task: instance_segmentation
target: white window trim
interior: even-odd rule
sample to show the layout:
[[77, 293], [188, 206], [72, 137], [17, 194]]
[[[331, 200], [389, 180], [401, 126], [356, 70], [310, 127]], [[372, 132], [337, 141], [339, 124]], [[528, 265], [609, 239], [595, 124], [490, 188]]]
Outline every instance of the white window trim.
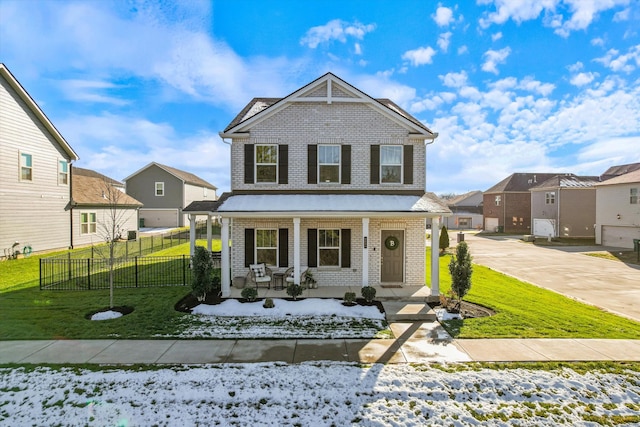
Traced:
[[[276, 254], [275, 259], [275, 264], [271, 265], [267, 264], [267, 266], [274, 267], [278, 267], [279, 261], [279, 234], [277, 228], [255, 228], [254, 245], [254, 259], [257, 264], [258, 261], [258, 249], [275, 249]], [[258, 231], [266, 231], [275, 231], [275, 247], [270, 247], [272, 246], [267, 247], [263, 246], [259, 247], [258, 244]]]
[[[342, 252], [342, 232], [340, 228], [318, 228], [317, 233], [317, 262], [318, 268], [323, 269], [341, 268]], [[338, 231], [339, 238], [337, 247], [333, 246], [321, 246], [320, 241], [320, 231]], [[338, 248], [338, 259], [336, 265], [321, 265], [321, 259], [320, 255], [321, 249], [335, 249]]]
[[[80, 215], [80, 235], [93, 235], [97, 234], [97, 212], [91, 211], [87, 212], [81, 212]], [[82, 217], [85, 213], [87, 216], [87, 221], [86, 223], [82, 221]], [[87, 231], [85, 234], [83, 231], [83, 225], [87, 224]], [[94, 215], [95, 221], [91, 223], [90, 217], [91, 219], [91, 215]], [[91, 224], [93, 224], [95, 229], [91, 232]]]
[[[19, 162], [18, 175], [19, 181], [24, 182], [33, 182], [34, 177], [33, 174], [33, 155], [29, 153], [21, 151], [19, 153]], [[22, 167], [23, 169], [22, 161], [23, 155], [30, 156], [31, 162], [31, 166], [24, 166], [25, 168], [29, 168], [31, 172], [31, 179], [23, 179], [22, 176]]]
[[[254, 181], [256, 185], [267, 185], [278, 184], [279, 168], [279, 149], [278, 144], [256, 144], [254, 152]], [[258, 147], [267, 147], [265, 146], [276, 147], [276, 163], [259, 163], [257, 158], [258, 154]], [[272, 166], [275, 165], [275, 172], [274, 181], [262, 182], [258, 182], [258, 166]]]
[[[154, 187], [154, 193], [156, 197], [164, 197], [165, 193], [165, 183], [163, 182], [155, 182]], [[158, 184], [161, 184], [161, 190], [162, 194], [158, 194]]]
[[555, 192], [546, 192], [545, 195], [545, 203], [546, 205], [550, 205], [555, 204]]
[[501, 195], [496, 195], [494, 200], [495, 204], [495, 206], [500, 206], [501, 204]]
[[[396, 185], [403, 184], [404, 176], [404, 146], [396, 144], [392, 144], [388, 145], [380, 145], [380, 163], [379, 167], [380, 185]], [[398, 182], [383, 182], [383, 166], [398, 166], [397, 164], [393, 164], [385, 163], [383, 165], [382, 158], [382, 151], [383, 147], [400, 147], [400, 174]]]
[[[69, 170], [70, 166], [68, 161], [65, 159], [58, 159], [58, 185], [64, 186], [68, 186], [69, 184]], [[61, 182], [60, 177], [60, 176], [63, 172], [61, 170], [61, 163], [64, 161], [67, 167], [67, 171], [65, 172], [66, 178], [66, 183]]]
[[[629, 200], [630, 204], [640, 204], [640, 192], [638, 188], [636, 187], [632, 188], [630, 188], [630, 195]], [[635, 197], [635, 202], [634, 200]]]
[[[318, 151], [317, 172], [317, 176], [318, 184], [330, 185], [334, 185], [342, 183], [342, 178], [341, 174], [342, 170], [342, 152], [341, 145], [333, 144], [318, 144]], [[338, 147], [338, 154], [339, 158], [338, 163], [320, 163], [320, 147]], [[332, 182], [320, 181], [320, 166], [338, 166], [338, 179], [336, 182]]]

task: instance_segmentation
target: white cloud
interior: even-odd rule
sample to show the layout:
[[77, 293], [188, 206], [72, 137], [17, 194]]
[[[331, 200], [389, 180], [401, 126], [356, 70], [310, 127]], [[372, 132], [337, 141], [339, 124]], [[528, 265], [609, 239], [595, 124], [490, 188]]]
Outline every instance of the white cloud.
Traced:
[[468, 52], [468, 47], [466, 45], [462, 45], [464, 46], [459, 47], [457, 51], [458, 55], [461, 55]]
[[445, 75], [440, 75], [439, 77], [442, 81], [445, 86], [455, 88], [459, 88], [465, 86], [467, 82], [468, 78], [466, 71], [462, 71], [458, 73], [448, 73]]
[[618, 22], [625, 21], [629, 20], [631, 10], [630, 8], [626, 8], [623, 10], [615, 13], [613, 19], [614, 22]]
[[421, 47], [417, 49], [413, 50], [409, 50], [402, 55], [402, 59], [410, 61], [413, 66], [418, 66], [432, 63], [432, 59], [436, 52], [434, 49], [429, 46], [425, 47]]
[[447, 52], [450, 41], [452, 34], [451, 32], [446, 32], [441, 34], [440, 35], [437, 42], [437, 43], [440, 48], [442, 52]]
[[453, 10], [447, 7], [439, 6], [436, 10], [435, 14], [431, 16], [439, 27], [448, 26], [454, 20], [453, 15]]
[[71, 80], [65, 80], [55, 83], [60, 86], [66, 98], [77, 102], [104, 103], [119, 106], [128, 105], [129, 101], [114, 96], [110, 96], [100, 93], [109, 91], [109, 90], [122, 88], [123, 87], [106, 81], [92, 80], [84, 80], [75, 79]]
[[571, 72], [576, 72], [582, 69], [583, 69], [584, 65], [582, 62], [579, 61], [574, 64], [568, 66], [567, 69]]
[[580, 87], [586, 85], [590, 83], [596, 78], [598, 74], [597, 73], [587, 72], [586, 73], [582, 72], [574, 76], [570, 79], [570, 83], [575, 86]]
[[621, 54], [617, 49], [610, 49], [603, 57], [595, 59], [596, 62], [599, 62], [610, 69], [615, 72], [621, 71], [626, 73], [630, 73], [638, 67], [640, 67], [640, 45], [631, 46], [626, 54]]
[[596, 37], [591, 40], [591, 44], [594, 46], [601, 46], [601, 47], [605, 45], [605, 41], [603, 38], [599, 37]]
[[483, 55], [486, 59], [481, 68], [483, 71], [490, 72], [495, 74], [499, 74], [497, 67], [498, 64], [502, 64], [505, 62], [511, 51], [512, 50], [508, 47], [495, 51], [497, 50], [489, 50]]
[[558, 1], [554, 0], [528, 1], [500, 0], [494, 0], [493, 2], [489, 0], [482, 3], [495, 3], [496, 11], [489, 13], [485, 13], [483, 18], [480, 19], [479, 23], [482, 28], [487, 28], [492, 24], [502, 24], [511, 19], [518, 23], [537, 18], [544, 9], [553, 9]]
[[361, 41], [366, 33], [372, 32], [375, 28], [375, 24], [362, 24], [358, 22], [349, 23], [338, 19], [334, 19], [323, 25], [310, 28], [302, 38], [299, 44], [308, 46], [310, 48], [315, 49], [319, 44], [326, 43], [336, 40], [345, 44], [348, 35]]
[[555, 88], [555, 85], [548, 83], [543, 83], [539, 81], [535, 80], [532, 77], [528, 76], [523, 79], [519, 82], [518, 88], [526, 90], [532, 92], [537, 93], [543, 96], [547, 96], [551, 94]]
[[362, 49], [360, 43], [355, 43], [354, 46], [354, 53], [357, 55], [362, 55]]
[[494, 42], [501, 39], [503, 36], [502, 32], [498, 32], [491, 35], [492, 42], [493, 40]]

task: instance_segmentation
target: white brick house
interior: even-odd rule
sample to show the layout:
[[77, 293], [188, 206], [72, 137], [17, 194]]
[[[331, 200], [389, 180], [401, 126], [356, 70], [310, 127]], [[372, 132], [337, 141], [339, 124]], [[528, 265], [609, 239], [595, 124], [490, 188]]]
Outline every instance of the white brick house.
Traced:
[[[222, 224], [222, 296], [229, 296], [231, 277], [247, 275], [249, 263], [266, 262], [272, 269], [283, 271], [293, 266], [297, 283], [302, 269], [310, 267], [319, 286], [425, 285], [425, 229], [427, 217], [433, 219], [433, 239], [437, 248], [439, 218], [452, 213], [434, 194], [426, 193], [426, 145], [434, 141], [437, 135], [388, 99], [374, 99], [332, 74], [328, 73], [284, 98], [254, 98], [219, 136], [231, 143], [231, 193], [224, 193], [217, 202], [194, 202], [183, 211], [191, 214], [192, 230], [197, 215], [220, 216]], [[431, 286], [433, 295], [438, 295], [438, 249], [433, 252]], [[192, 235], [192, 254], [196, 239]]]

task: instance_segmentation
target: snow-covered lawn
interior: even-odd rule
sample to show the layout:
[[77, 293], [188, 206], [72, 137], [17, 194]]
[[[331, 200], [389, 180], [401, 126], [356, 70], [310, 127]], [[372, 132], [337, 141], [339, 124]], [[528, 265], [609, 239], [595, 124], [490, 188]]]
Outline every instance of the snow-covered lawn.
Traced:
[[0, 425], [131, 426], [190, 426], [194, 425], [275, 426], [342, 426], [355, 424], [367, 426], [476, 425], [510, 425], [533, 426], [622, 424], [633, 425], [640, 423], [640, 372], [629, 369], [615, 373], [592, 369], [582, 374], [567, 368], [558, 370], [508, 369], [494, 370], [471, 365], [375, 365], [367, 367], [341, 363], [290, 364], [264, 364], [214, 365], [195, 367], [167, 367], [156, 370], [127, 370], [106, 368], [102, 371], [76, 370], [66, 368], [0, 369]]

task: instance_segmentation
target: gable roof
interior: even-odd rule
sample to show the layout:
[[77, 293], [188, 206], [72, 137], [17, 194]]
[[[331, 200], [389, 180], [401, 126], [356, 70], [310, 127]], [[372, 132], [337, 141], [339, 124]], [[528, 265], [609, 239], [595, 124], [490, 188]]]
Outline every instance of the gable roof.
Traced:
[[604, 181], [612, 178], [618, 176], [640, 169], [640, 163], [630, 163], [632, 164], [619, 165], [613, 166], [607, 169], [601, 176], [601, 180]]
[[72, 166], [72, 176], [82, 176], [98, 178], [114, 186], [119, 187], [124, 187], [124, 183], [121, 182], [93, 170]]
[[557, 175], [556, 173], [515, 173], [500, 181], [500, 182], [484, 192], [485, 193], [521, 192], [529, 191], [529, 189], [550, 178]]
[[547, 189], [568, 188], [590, 188], [599, 182], [599, 177], [595, 176], [577, 176], [573, 174], [559, 174], [548, 179], [538, 185], [531, 188], [531, 191]]
[[58, 143], [67, 154], [72, 161], [79, 160], [78, 156], [69, 144], [59, 132], [33, 99], [13, 75], [8, 69], [4, 63], [0, 63], [0, 75], [4, 78], [23, 101]]
[[194, 174], [175, 168], [155, 162], [152, 162], [140, 169], [124, 179], [125, 182], [147, 169], [153, 166], [160, 168], [179, 179], [184, 183], [204, 187], [215, 190], [217, 190], [217, 187], [209, 183], [203, 179], [199, 177]]
[[[126, 194], [119, 186], [113, 183], [122, 184], [117, 181], [91, 170], [85, 169], [81, 169], [81, 173], [77, 173], [78, 168], [74, 168], [72, 175], [72, 204], [75, 206], [108, 206], [115, 202], [118, 207], [141, 207], [143, 204], [134, 198]], [[117, 191], [115, 200], [109, 200], [109, 196], [104, 193], [108, 190], [107, 186], [111, 186], [114, 191]]]
[[238, 131], [242, 132], [242, 128], [265, 118], [292, 102], [299, 102], [299, 101], [336, 103], [343, 102], [363, 102], [371, 104], [374, 108], [414, 129], [414, 131], [428, 139], [435, 139], [438, 135], [418, 120], [389, 99], [376, 99], [371, 97], [333, 74], [329, 72], [283, 98], [255, 98], [251, 100], [221, 133], [221, 137], [226, 137]]
[[640, 183], [640, 168], [630, 172], [607, 180], [596, 184], [598, 186], [612, 185], [619, 184], [623, 184]]
[[483, 201], [481, 196], [482, 192], [478, 190], [468, 192], [454, 197], [450, 199], [445, 201], [448, 206], [469, 206], [464, 204], [466, 200], [478, 195], [480, 195], [479, 199], [479, 203], [472, 205], [477, 206], [482, 205]]

